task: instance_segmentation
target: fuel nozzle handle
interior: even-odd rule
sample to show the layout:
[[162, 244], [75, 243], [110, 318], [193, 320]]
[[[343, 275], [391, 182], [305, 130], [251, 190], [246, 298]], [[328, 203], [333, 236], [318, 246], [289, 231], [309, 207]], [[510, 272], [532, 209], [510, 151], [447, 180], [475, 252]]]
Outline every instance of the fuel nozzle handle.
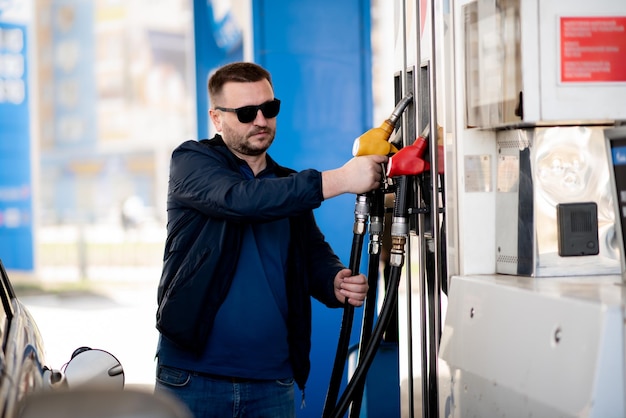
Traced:
[[389, 118], [384, 121], [379, 127], [373, 128], [367, 131], [359, 137], [355, 139], [352, 152], [353, 156], [376, 155], [387, 155], [394, 154], [399, 151], [395, 146], [388, 141], [401, 115], [409, 104], [413, 99], [413, 95], [409, 92], [397, 105]]

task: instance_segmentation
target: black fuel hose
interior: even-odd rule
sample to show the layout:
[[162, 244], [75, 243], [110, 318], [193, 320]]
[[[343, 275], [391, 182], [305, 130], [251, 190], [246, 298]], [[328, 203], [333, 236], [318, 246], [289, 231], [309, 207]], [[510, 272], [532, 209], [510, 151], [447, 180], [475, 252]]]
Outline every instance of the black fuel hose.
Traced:
[[[336, 354], [322, 416], [327, 417], [335, 406], [336, 404], [348, 354], [350, 342], [351, 330], [353, 324], [354, 310], [354, 306], [350, 304], [346, 300], [344, 304], [344, 308]], [[363, 244], [369, 210], [369, 198], [365, 195], [358, 195], [355, 204], [355, 219], [353, 231], [353, 236], [349, 267], [353, 275], [359, 274]]]
[[397, 305], [398, 289], [401, 273], [404, 262], [404, 248], [408, 234], [408, 215], [407, 196], [408, 180], [406, 176], [401, 176], [395, 179], [397, 186], [395, 191], [394, 214], [391, 230], [392, 240], [392, 246], [390, 258], [391, 269], [389, 282], [386, 289], [386, 293], [380, 315], [369, 342], [365, 348], [353, 375], [345, 389], [330, 418], [340, 418], [346, 412], [353, 400], [357, 390], [364, 384], [367, 374], [382, 340], [382, 336], [387, 327]]
[[[382, 247], [382, 238], [384, 227], [384, 201], [385, 195], [382, 189], [378, 189], [371, 192], [370, 229], [370, 243], [368, 253], [368, 291], [364, 306], [361, 333], [357, 360], [360, 364], [362, 357], [362, 351], [369, 343], [375, 318], [376, 308], [377, 287], [380, 265], [380, 259]], [[355, 390], [352, 406], [350, 413], [350, 417], [359, 417], [361, 408], [362, 398], [365, 386], [365, 382], [363, 380]]]
[[[376, 307], [377, 282], [378, 276], [376, 275], [378, 271], [378, 265], [376, 272], [372, 272], [372, 266], [380, 260], [380, 254], [370, 256], [368, 279], [369, 286], [367, 299], [368, 301], [364, 311], [360, 342], [358, 346], [359, 348], [357, 359], [357, 364], [361, 364], [364, 355], [363, 350], [370, 342]], [[349, 416], [353, 418], [359, 417], [361, 409], [363, 395], [366, 381], [362, 380], [355, 389]]]
[[367, 346], [351, 379], [338, 402], [330, 418], [339, 418], [343, 416], [350, 405], [355, 394], [356, 389], [364, 382], [373, 360], [382, 340], [382, 336], [392, 317], [397, 301], [401, 267], [397, 267], [391, 266], [391, 272], [390, 279], [386, 290], [386, 294], [378, 321], [373, 331], [370, 342]]

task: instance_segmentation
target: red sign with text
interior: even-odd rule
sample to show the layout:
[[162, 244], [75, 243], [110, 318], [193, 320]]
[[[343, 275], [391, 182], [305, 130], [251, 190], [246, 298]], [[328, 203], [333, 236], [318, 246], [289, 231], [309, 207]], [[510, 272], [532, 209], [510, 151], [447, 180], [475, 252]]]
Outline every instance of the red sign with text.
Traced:
[[617, 17], [560, 17], [560, 44], [561, 66], [560, 70], [561, 82], [626, 82], [626, 15]]

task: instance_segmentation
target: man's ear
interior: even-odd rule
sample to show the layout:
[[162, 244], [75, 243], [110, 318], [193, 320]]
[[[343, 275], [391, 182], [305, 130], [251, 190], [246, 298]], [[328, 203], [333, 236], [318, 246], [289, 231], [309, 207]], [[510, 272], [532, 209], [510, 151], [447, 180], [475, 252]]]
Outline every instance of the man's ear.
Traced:
[[213, 109], [209, 109], [209, 116], [216, 130], [216, 132], [221, 132], [222, 130], [222, 125], [221, 116], [222, 116], [221, 112], [219, 112]]

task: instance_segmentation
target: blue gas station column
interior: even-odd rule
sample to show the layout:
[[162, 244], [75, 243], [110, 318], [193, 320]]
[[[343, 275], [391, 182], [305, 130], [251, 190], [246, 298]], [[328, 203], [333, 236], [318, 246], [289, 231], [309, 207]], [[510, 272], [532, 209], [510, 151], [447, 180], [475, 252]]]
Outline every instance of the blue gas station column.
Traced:
[[[370, 31], [370, 5], [368, 0], [254, 0], [253, 8], [254, 61], [269, 70], [272, 75], [276, 97], [282, 101], [280, 114], [277, 121], [277, 135], [269, 154], [280, 163], [298, 170], [309, 168], [323, 170], [338, 167], [350, 159], [353, 140], [372, 126], [371, 62]], [[341, 310], [332, 310], [314, 301], [313, 310], [312, 370], [306, 389], [306, 409], [297, 408], [297, 417], [321, 417], [337, 346], [342, 314]], [[355, 195], [347, 195], [325, 201], [315, 214], [320, 228], [344, 264], [348, 265], [351, 246]], [[356, 308], [352, 342], [358, 342], [362, 311]]]
[[0, 62], [5, 64], [0, 66], [0, 258], [6, 268], [27, 271], [32, 271], [34, 266], [31, 153], [28, 70], [29, 66], [27, 46], [27, 26], [23, 24], [3, 22], [0, 12]]
[[222, 16], [217, 16], [213, 9], [212, 0], [193, 0], [194, 23], [195, 57], [197, 123], [198, 139], [207, 138], [209, 133], [208, 109], [209, 109], [207, 85], [209, 76], [212, 70], [227, 63], [242, 60], [243, 54], [242, 34], [235, 22], [230, 12], [228, 12]]

